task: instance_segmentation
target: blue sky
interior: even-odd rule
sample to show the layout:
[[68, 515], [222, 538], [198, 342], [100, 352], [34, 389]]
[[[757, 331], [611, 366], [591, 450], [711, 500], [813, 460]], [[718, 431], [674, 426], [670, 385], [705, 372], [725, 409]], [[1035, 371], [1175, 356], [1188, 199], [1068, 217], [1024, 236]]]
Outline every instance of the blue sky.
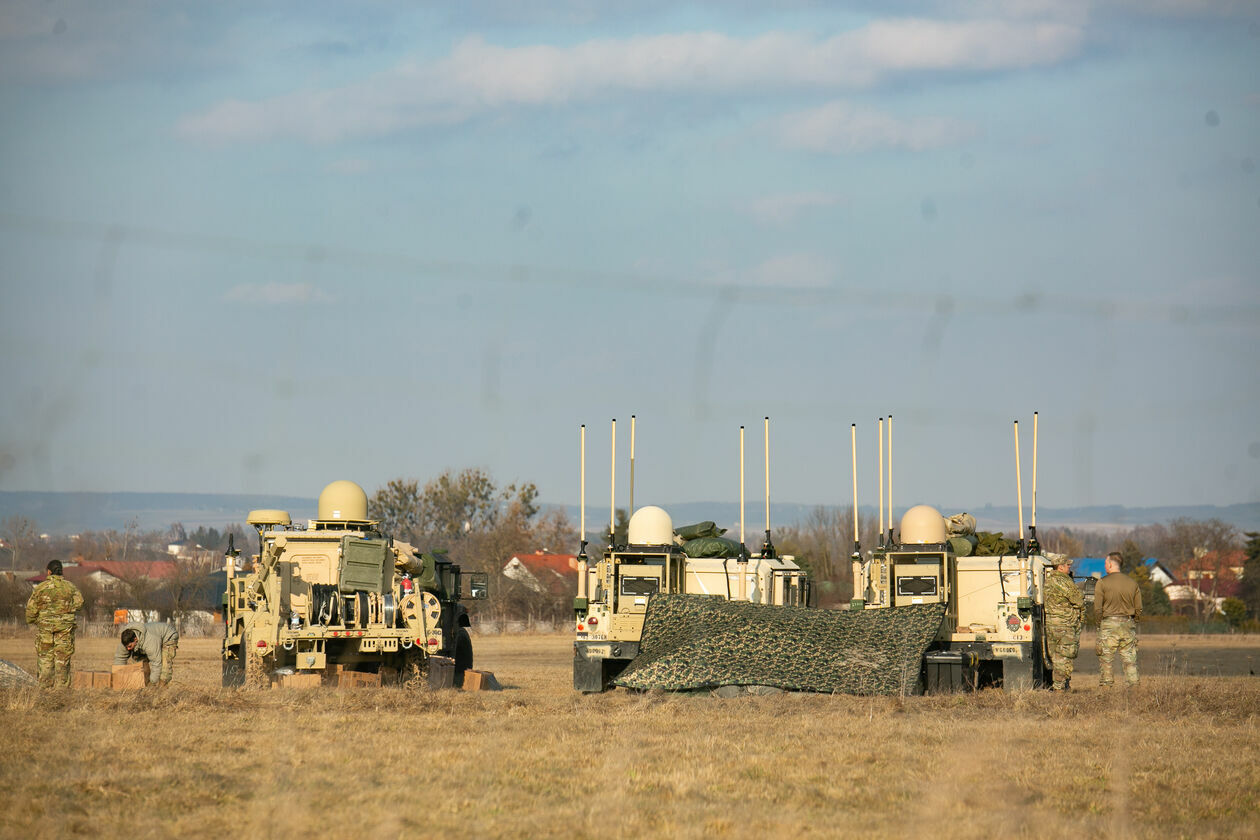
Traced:
[[963, 507], [1015, 502], [1013, 419], [1020, 419], [1025, 505], [1031, 503], [1032, 412], [1039, 411], [1038, 502], [1042, 507], [1260, 502], [1260, 14], [1254, 4], [1211, 0], [882, 3], [554, 3], [540, 13], [497, 0], [449, 4], [22, 2], [0, 6], [0, 343], [0, 489], [316, 494], [331, 479], [352, 478], [371, 491], [393, 477], [430, 478], [445, 468], [484, 467], [501, 481], [534, 480], [549, 503], [578, 501], [578, 425], [587, 423], [588, 503], [607, 500], [609, 418], [619, 417], [620, 497], [625, 498], [630, 414], [637, 414], [637, 503], [738, 499], [738, 426], [747, 425], [748, 497], [762, 493], [762, 416], [771, 415], [771, 494], [777, 501], [846, 504], [851, 500], [849, 424], [858, 423], [859, 502], [876, 504], [877, 417], [894, 415], [893, 502]]

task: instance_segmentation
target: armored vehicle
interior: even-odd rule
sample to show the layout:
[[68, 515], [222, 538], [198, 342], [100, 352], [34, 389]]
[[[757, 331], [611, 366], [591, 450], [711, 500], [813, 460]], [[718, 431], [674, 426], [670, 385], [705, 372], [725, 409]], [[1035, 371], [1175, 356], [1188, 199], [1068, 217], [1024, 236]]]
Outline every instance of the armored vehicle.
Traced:
[[338, 480], [325, 487], [318, 500], [318, 516], [304, 527], [295, 526], [285, 510], [254, 510], [247, 520], [258, 532], [259, 549], [248, 569], [242, 567], [239, 552], [230, 547], [227, 557], [222, 676], [223, 686], [266, 686], [279, 674], [321, 674], [341, 670], [373, 673], [412, 686], [424, 685], [430, 657], [441, 656], [454, 660], [456, 686], [473, 663], [468, 612], [460, 600], [487, 598], [487, 576], [483, 573], [466, 573], [440, 553], [427, 553], [381, 533], [367, 514], [367, 497], [360, 485]]
[[778, 556], [772, 548], [752, 558], [741, 544], [733, 557], [689, 557], [675, 533], [670, 516], [660, 507], [646, 506], [635, 512], [628, 522], [626, 545], [608, 546], [598, 561], [588, 567], [584, 556], [579, 558], [578, 594], [575, 600], [574, 689], [581, 692], [600, 692], [638, 656], [649, 599], [658, 592], [706, 595], [761, 604], [812, 606], [814, 600], [809, 578], [791, 556]]

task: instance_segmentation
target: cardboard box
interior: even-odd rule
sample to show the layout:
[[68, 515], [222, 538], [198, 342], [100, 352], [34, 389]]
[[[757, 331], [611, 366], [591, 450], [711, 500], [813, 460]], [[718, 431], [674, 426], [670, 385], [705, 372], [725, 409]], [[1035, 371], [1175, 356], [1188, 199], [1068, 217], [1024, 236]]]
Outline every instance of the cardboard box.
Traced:
[[428, 660], [428, 688], [433, 689], [450, 688], [454, 687], [455, 660], [448, 657], [430, 656]]
[[381, 675], [378, 673], [370, 673], [351, 671], [342, 671], [339, 675], [338, 686], [342, 688], [356, 688], [381, 687]]
[[109, 671], [95, 671], [79, 670], [74, 672], [72, 681], [73, 687], [77, 689], [84, 688], [110, 688], [112, 684], [112, 673]]
[[150, 667], [148, 661], [139, 663], [126, 665], [113, 665], [111, 676], [111, 687], [115, 690], [123, 690], [142, 689], [148, 685], [150, 677]]
[[492, 672], [473, 670], [469, 669], [464, 673], [463, 689], [467, 691], [495, 691], [502, 690], [502, 686], [497, 680]]
[[323, 675], [318, 672], [307, 672], [303, 673], [286, 674], [280, 675], [279, 682], [279, 686], [283, 688], [305, 688], [320, 687], [323, 682]]

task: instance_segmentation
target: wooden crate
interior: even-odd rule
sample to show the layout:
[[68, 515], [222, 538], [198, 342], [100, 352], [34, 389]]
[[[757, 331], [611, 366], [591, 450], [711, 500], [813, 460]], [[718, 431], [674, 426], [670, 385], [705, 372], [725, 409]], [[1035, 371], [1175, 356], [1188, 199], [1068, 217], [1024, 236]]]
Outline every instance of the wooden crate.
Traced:
[[286, 688], [302, 688], [321, 687], [323, 680], [323, 675], [318, 672], [302, 673], [286, 674], [280, 675], [279, 682], [279, 687]]
[[381, 687], [381, 675], [378, 673], [371, 673], [351, 671], [346, 670], [339, 673], [338, 686], [342, 688], [356, 688]]
[[72, 683], [74, 688], [110, 688], [112, 684], [112, 671], [76, 670], [73, 675]]
[[135, 664], [121, 665], [114, 665], [111, 674], [111, 687], [115, 690], [127, 690], [142, 689], [148, 685], [150, 677], [150, 666], [147, 661]]
[[502, 690], [502, 686], [497, 680], [492, 672], [472, 670], [465, 671], [463, 689], [467, 691], [493, 691]]

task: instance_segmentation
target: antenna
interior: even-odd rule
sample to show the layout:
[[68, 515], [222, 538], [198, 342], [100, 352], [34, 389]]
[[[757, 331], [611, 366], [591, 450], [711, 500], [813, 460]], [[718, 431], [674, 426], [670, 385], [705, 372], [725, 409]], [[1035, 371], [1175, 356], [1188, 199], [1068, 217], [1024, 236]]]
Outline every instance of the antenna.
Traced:
[[580, 529], [581, 535], [579, 553], [577, 559], [578, 585], [577, 598], [587, 598], [587, 570], [585, 510], [585, 447], [586, 427], [583, 423], [580, 427]]
[[852, 485], [853, 493], [854, 547], [854, 559], [860, 559], [859, 519], [858, 510], [857, 477], [856, 434], [856, 423], [851, 425]]
[[892, 415], [890, 414], [887, 419], [888, 423], [888, 456], [887, 463], [888, 485], [888, 545], [894, 544], [894, 524], [892, 497], [892, 461], [893, 447], [892, 424]]
[[634, 503], [635, 477], [635, 441], [636, 419], [635, 415], [632, 415], [631, 420], [630, 461], [630, 476], [629, 509], [630, 514], [632, 517], [635, 510]]
[[884, 538], [884, 444], [883, 419], [881, 416], [878, 421], [879, 435], [879, 526], [879, 543], [881, 547], [885, 545]]
[[747, 597], [747, 566], [748, 558], [745, 543], [745, 463], [744, 452], [745, 428], [742, 424], [739, 429], [740, 493], [740, 551], [737, 561], [738, 574], [739, 578], [737, 592], [738, 601], [744, 601]]
[[611, 429], [611, 448], [610, 493], [610, 513], [609, 544], [615, 547], [615, 470], [616, 458], [615, 454], [616, 450], [616, 419], [613, 417]]
[[745, 542], [745, 469], [744, 446], [745, 428], [742, 424], [739, 429], [739, 442], [740, 488], [739, 487], [740, 506], [740, 542], [742, 546]]
[[1034, 411], [1033, 416], [1033, 444], [1032, 473], [1032, 496], [1031, 519], [1029, 530], [1029, 549], [1034, 553], [1040, 553], [1040, 546], [1037, 540], [1036, 533], [1037, 487], [1037, 462], [1038, 440], [1038, 412]]
[[580, 529], [581, 533], [580, 554], [585, 554], [585, 548], [587, 543], [586, 536], [585, 513], [585, 449], [586, 427], [583, 423], [580, 427]]
[[1017, 501], [1019, 525], [1019, 552], [1022, 557], [1025, 553], [1023, 513], [1022, 506], [1022, 483], [1020, 467], [1019, 437], [1018, 420], [1014, 420], [1015, 459], [1017, 484]]
[[769, 419], [767, 415], [764, 419], [765, 489], [765, 542], [762, 549], [762, 558], [772, 558], [776, 556], [774, 547], [771, 538], [770, 509], [770, 484], [769, 461]]

